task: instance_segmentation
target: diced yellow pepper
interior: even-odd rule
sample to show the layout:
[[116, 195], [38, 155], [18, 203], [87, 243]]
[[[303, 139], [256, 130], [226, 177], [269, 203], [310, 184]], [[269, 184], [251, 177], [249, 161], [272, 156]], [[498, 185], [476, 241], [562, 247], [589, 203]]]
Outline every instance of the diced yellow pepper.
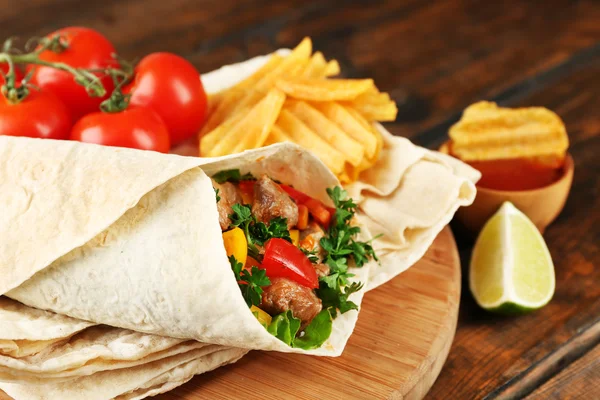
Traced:
[[295, 246], [298, 246], [299, 242], [300, 233], [299, 230], [294, 229], [289, 231], [292, 242]]
[[222, 234], [225, 248], [228, 257], [232, 255], [236, 258], [235, 259], [243, 265], [245, 265], [247, 257], [248, 246], [246, 238], [243, 230], [237, 227]]
[[272, 318], [270, 315], [261, 309], [253, 305], [250, 308], [250, 309], [256, 317], [259, 322], [263, 325], [265, 326], [269, 326], [271, 324]]

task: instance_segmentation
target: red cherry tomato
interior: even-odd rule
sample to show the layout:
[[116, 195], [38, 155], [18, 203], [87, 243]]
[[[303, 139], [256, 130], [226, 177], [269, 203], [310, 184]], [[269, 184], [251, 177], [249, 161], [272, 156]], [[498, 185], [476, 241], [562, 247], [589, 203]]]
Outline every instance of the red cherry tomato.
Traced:
[[139, 107], [129, 107], [123, 111], [113, 113], [97, 112], [86, 115], [76, 123], [71, 132], [71, 139], [84, 142], [112, 146], [133, 148], [145, 150], [152, 150], [167, 153], [170, 147], [168, 130], [158, 115], [151, 109]]
[[150, 107], [160, 115], [169, 130], [172, 144], [177, 144], [197, 134], [205, 120], [207, 97], [201, 82], [199, 73], [192, 64], [183, 58], [170, 53], [153, 53], [143, 58], [135, 69], [135, 80], [124, 89], [124, 93], [131, 93], [130, 105]]
[[51, 93], [43, 91], [31, 90], [28, 96], [20, 102], [15, 104], [8, 102], [5, 97], [0, 95], [0, 135], [33, 137], [36, 138], [67, 139], [72, 125], [71, 117], [68, 109], [56, 96]]
[[278, 277], [288, 278], [304, 286], [315, 289], [319, 287], [318, 278], [315, 269], [310, 261], [302, 251], [291, 243], [283, 239], [277, 238], [272, 238], [265, 244], [265, 252], [261, 268], [265, 268], [267, 276], [271, 278]]
[[[63, 62], [73, 67], [91, 69], [111, 67], [118, 67], [118, 63], [112, 56], [115, 52], [113, 45], [100, 33], [92, 29], [80, 27], [66, 27], [47, 36], [52, 37], [58, 34], [63, 36], [68, 48], [58, 53], [47, 50], [40, 54], [40, 59], [50, 62]], [[76, 83], [72, 75], [67, 72], [44, 66], [36, 66], [31, 82], [38, 87], [52, 91], [62, 100], [71, 112], [75, 121], [85, 114], [99, 110], [100, 103], [110, 95], [114, 87], [112, 79], [105, 76], [100, 80], [107, 92], [103, 98], [89, 96], [84, 87]]]

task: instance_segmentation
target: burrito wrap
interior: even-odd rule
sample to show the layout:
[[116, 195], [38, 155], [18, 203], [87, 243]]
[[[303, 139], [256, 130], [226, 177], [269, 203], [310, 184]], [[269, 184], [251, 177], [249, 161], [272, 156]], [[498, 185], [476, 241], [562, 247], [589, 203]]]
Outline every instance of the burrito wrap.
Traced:
[[[357, 198], [362, 210], [370, 211], [375, 203], [366, 201], [374, 198], [383, 200], [380, 204], [382, 213], [397, 211], [396, 216], [404, 214], [409, 222], [397, 225], [395, 221], [378, 218], [379, 214], [363, 215], [361, 219], [374, 230], [380, 232], [387, 231], [390, 235], [375, 242], [375, 246], [381, 255], [382, 261], [381, 266], [372, 268], [368, 289], [373, 288], [401, 272], [414, 263], [429, 246], [437, 234], [450, 219], [458, 206], [469, 204], [474, 196], [474, 188], [472, 184], [479, 179], [479, 173], [466, 165], [452, 158], [414, 146], [404, 139], [393, 137], [380, 126], [376, 124], [384, 136], [385, 145], [382, 151], [382, 160], [372, 169], [368, 176], [363, 174], [360, 181], [348, 189]], [[421, 183], [411, 195], [422, 201], [405, 202], [403, 207], [397, 203], [404, 195], [391, 196], [396, 192], [404, 192], [414, 187], [409, 181], [419, 178], [419, 174], [412, 174], [407, 178], [404, 173], [412, 166], [423, 161], [435, 162], [443, 168], [442, 177], [460, 189], [446, 192], [441, 188], [429, 203], [435, 206], [437, 201], [443, 201], [436, 214], [438, 220], [413, 218], [414, 213], [419, 213], [419, 207], [430, 199], [425, 186], [433, 184], [437, 189], [436, 177], [421, 176], [426, 183]], [[214, 92], [232, 85], [249, 75], [266, 61], [267, 56], [253, 58], [245, 62], [221, 68], [202, 77], [204, 85], [208, 92]], [[118, 398], [139, 398], [164, 392], [181, 384], [188, 380], [165, 373], [138, 386], [148, 389], [133, 390], [128, 394]], [[41, 395], [35, 386], [3, 383], [1, 388], [20, 394], [19, 398], [39, 398], [35, 394]], [[80, 377], [81, 384], [89, 390], [102, 393], [103, 384], [109, 382], [105, 378], [99, 379], [103, 374], [95, 374], [88, 377]], [[182, 365], [194, 366], [188, 377], [205, 371], [206, 356]], [[197, 145], [193, 144], [174, 149], [180, 154], [197, 155]], [[60, 383], [52, 392], [65, 394], [72, 385]], [[75, 397], [71, 390], [73, 398], [89, 398], [89, 392], [80, 392], [80, 396]], [[78, 326], [84, 322], [64, 317], [71, 321], [72, 326]], [[245, 353], [230, 355], [230, 362], [234, 361]], [[151, 368], [152, 364], [143, 367]], [[140, 366], [138, 370], [145, 369]], [[32, 340], [38, 337], [32, 336]]]
[[[8, 204], [8, 210], [0, 215], [0, 236], [9, 238], [0, 244], [0, 270], [8, 276], [0, 286], [2, 293], [29, 306], [52, 311], [76, 318], [152, 334], [241, 348], [301, 352], [322, 355], [340, 355], [358, 317], [356, 311], [346, 313], [335, 319], [331, 336], [319, 349], [308, 351], [292, 348], [267, 332], [251, 313], [234, 278], [223, 244], [214, 191], [209, 176], [221, 170], [237, 168], [255, 175], [267, 174], [329, 204], [325, 189], [339, 184], [333, 174], [312, 154], [295, 145], [287, 143], [216, 159], [203, 159], [61, 141], [0, 137], [0, 158], [9, 160], [0, 170], [3, 188], [0, 203]], [[366, 282], [370, 265], [355, 269], [356, 280]], [[352, 300], [359, 305], [363, 291], [353, 294]]]

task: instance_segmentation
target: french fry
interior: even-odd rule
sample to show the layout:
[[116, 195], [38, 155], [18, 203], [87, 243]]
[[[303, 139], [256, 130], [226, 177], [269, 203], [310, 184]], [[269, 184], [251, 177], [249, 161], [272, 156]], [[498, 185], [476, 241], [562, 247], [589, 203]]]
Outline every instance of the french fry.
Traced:
[[385, 104], [392, 101], [388, 93], [381, 92], [375, 87], [363, 93], [353, 100], [356, 103], [379, 104]]
[[287, 79], [281, 79], [276, 82], [277, 87], [289, 96], [296, 99], [314, 101], [323, 101], [352, 100], [369, 89], [374, 87], [373, 79], [323, 79], [301, 78], [289, 78]]
[[340, 183], [344, 184], [344, 185], [352, 182], [352, 181], [346, 171], [342, 171], [338, 176]]
[[245, 112], [241, 112], [232, 117], [222, 124], [217, 127], [212, 131], [208, 133], [200, 138], [200, 149], [199, 153], [201, 157], [206, 157], [212, 149], [216, 146], [219, 141], [223, 139], [233, 126], [243, 118], [247, 114], [249, 110], [245, 110]]
[[373, 164], [375, 164], [384, 145], [383, 138], [379, 130], [375, 128], [373, 124], [369, 122], [359, 113], [354, 109], [349, 107], [345, 107], [347, 112], [354, 117], [354, 119], [360, 123], [364, 129], [369, 130], [375, 138], [377, 143], [375, 153], [369, 160]]
[[325, 69], [325, 76], [327, 77], [336, 76], [340, 74], [341, 70], [340, 71], [340, 66], [337, 60], [334, 59], [329, 61]]
[[385, 144], [381, 132], [379, 132], [379, 130], [372, 126], [371, 129], [374, 134], [375, 134], [377, 141], [377, 149], [374, 157], [370, 160], [374, 165], [375, 163], [379, 157], [379, 155]]
[[253, 88], [247, 91], [247, 96], [240, 100], [233, 108], [230, 112], [236, 112], [236, 111], [252, 105], [259, 101], [264, 95], [274, 85], [275, 81], [281, 77], [294, 77], [301, 73], [304, 67], [309, 61], [312, 50], [312, 41], [308, 38], [306, 38], [269, 73], [265, 75], [255, 84]]
[[376, 104], [361, 103], [357, 104], [348, 104], [354, 108], [364, 116], [367, 120], [372, 121], [395, 121], [397, 114], [397, 107], [394, 101], [389, 103], [380, 105]]
[[334, 123], [329, 120], [319, 111], [305, 102], [301, 101], [287, 101], [285, 107], [314, 132], [343, 154], [348, 162], [355, 166], [359, 165], [365, 154], [363, 146], [348, 135], [343, 131]]
[[[278, 55], [272, 55], [265, 64], [249, 77], [230, 88], [220, 92], [211, 95], [210, 97], [216, 105], [216, 107], [211, 107], [208, 118], [200, 133], [200, 137], [211, 131], [231, 115], [233, 110], [244, 97], [248, 95], [248, 89], [274, 70], [282, 62], [283, 58]], [[252, 106], [255, 104], [248, 104], [244, 107]]]
[[450, 128], [449, 133], [452, 143], [452, 153], [465, 161], [478, 161], [523, 158], [537, 158], [548, 164], [564, 159], [569, 143], [565, 126], [560, 117], [550, 110], [540, 107], [520, 108], [514, 109], [498, 107], [495, 103], [487, 102], [479, 102], [468, 107], [464, 112], [461, 120]]
[[364, 156], [364, 148], [362, 146], [343, 131], [334, 123], [327, 119], [327, 117], [304, 101], [290, 101], [284, 106], [305, 124], [330, 144], [341, 151], [352, 165], [358, 166]]
[[376, 91], [367, 91], [351, 101], [343, 102], [343, 106], [352, 107], [364, 116], [368, 121], [395, 121], [397, 114], [397, 107], [394, 101], [390, 98], [389, 94]]
[[324, 78], [334, 76], [340, 74], [340, 68], [339, 64], [336, 60], [332, 60], [327, 62], [321, 52], [315, 52], [306, 66], [302, 72], [299, 76], [306, 78]]
[[218, 93], [214, 93], [216, 94], [209, 94], [207, 97], [207, 106], [206, 115], [212, 115], [212, 114], [216, 109], [221, 101], [223, 96]]
[[377, 146], [377, 140], [370, 128], [364, 126], [358, 121], [354, 117], [346, 108], [335, 102], [316, 102], [310, 104], [316, 108], [331, 121], [334, 123], [352, 138], [363, 146], [365, 151], [365, 156], [368, 158], [372, 158], [375, 154]]
[[[348, 163], [346, 164], [345, 169], [345, 173], [351, 183], [352, 182], [357, 180], [362, 172], [372, 167], [377, 161], [381, 149], [380, 142], [383, 146], [383, 141], [381, 136], [378, 132], [373, 132], [378, 134], [373, 136], [381, 140], [377, 140], [377, 146], [376, 151], [372, 158], [363, 158], [359, 166], [354, 166]], [[375, 131], [377, 130], [374, 127], [373, 129]]]
[[205, 154], [211, 157], [220, 156], [233, 153], [238, 147], [238, 145], [247, 135], [256, 138], [266, 135], [263, 131], [269, 132], [273, 122], [278, 117], [279, 109], [274, 108], [280, 99], [276, 88], [253, 107], [226, 131], [221, 138], [213, 147], [208, 149]]
[[293, 141], [290, 136], [289, 136], [284, 132], [276, 125], [274, 125], [264, 145], [266, 146], [277, 143], [288, 142], [293, 142]]
[[325, 78], [325, 71], [327, 67], [327, 63], [322, 53], [320, 52], [315, 52], [306, 66], [300, 75], [307, 78]]
[[200, 133], [201, 137], [216, 128], [219, 124], [224, 123], [227, 119], [233, 115], [233, 108], [237, 106], [237, 103], [247, 95], [247, 92], [242, 90], [229, 90], [225, 96], [221, 99], [216, 108], [211, 113]]
[[344, 170], [345, 159], [342, 153], [333, 147], [313, 131], [300, 120], [290, 112], [284, 108], [282, 110], [274, 128], [275, 132], [277, 127], [290, 137], [293, 142], [312, 151], [336, 174], [340, 173]]
[[257, 148], [263, 146], [265, 141], [278, 117], [285, 100], [285, 95], [279, 90], [273, 87], [261, 103], [261, 107], [256, 108], [253, 115], [253, 125], [247, 128], [247, 132], [238, 143], [235, 147], [232, 153], [237, 153], [247, 149]]

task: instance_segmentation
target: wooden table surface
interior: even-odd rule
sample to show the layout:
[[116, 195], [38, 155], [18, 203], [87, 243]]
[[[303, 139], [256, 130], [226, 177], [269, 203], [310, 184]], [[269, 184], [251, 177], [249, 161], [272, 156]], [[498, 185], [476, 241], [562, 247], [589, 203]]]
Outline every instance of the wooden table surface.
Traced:
[[[179, 0], [31, 0], [25, 1], [1, 0], [0, 5], [0, 37], [42, 35], [66, 25], [84, 25], [103, 31], [126, 59], [135, 59], [154, 51], [172, 51], [187, 57], [203, 72], [283, 47], [292, 47], [308, 34], [314, 39], [315, 48], [340, 61], [344, 74], [349, 77], [372, 77], [381, 89], [389, 92], [399, 105], [398, 119], [386, 127], [395, 134], [406, 136], [421, 145], [434, 148], [447, 136], [447, 130], [467, 105], [485, 98], [506, 106], [541, 105], [556, 111], [567, 124], [576, 171], [571, 195], [561, 216], [544, 234], [555, 263], [557, 280], [555, 297], [548, 306], [530, 315], [518, 317], [496, 317], [477, 308], [468, 290], [463, 290], [457, 334], [446, 365], [429, 394], [428, 399], [488, 399], [529, 397], [533, 399], [600, 398], [600, 29], [600, 3], [593, 1], [521, 1], [493, 2], [446, 0], [430, 2], [420, 0], [390, 1], [219, 0], [215, 1]], [[457, 234], [465, 270], [472, 242]]]

